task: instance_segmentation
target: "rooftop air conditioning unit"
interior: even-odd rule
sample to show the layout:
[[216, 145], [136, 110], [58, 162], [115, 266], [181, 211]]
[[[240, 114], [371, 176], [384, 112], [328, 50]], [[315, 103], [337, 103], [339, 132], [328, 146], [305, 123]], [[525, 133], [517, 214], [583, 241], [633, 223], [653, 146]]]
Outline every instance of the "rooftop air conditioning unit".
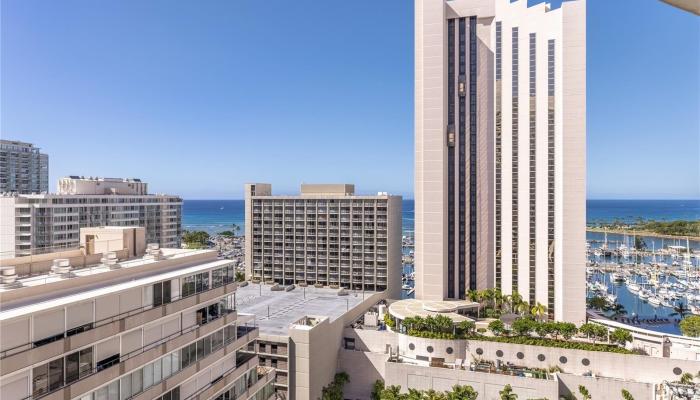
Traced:
[[101, 261], [102, 265], [106, 266], [111, 270], [113, 270], [121, 268], [121, 266], [118, 262], [118, 259], [115, 252], [106, 252], [101, 259]]
[[69, 277], [71, 274], [72, 267], [70, 263], [69, 259], [55, 259], [51, 268], [52, 273], [59, 275], [63, 277]]

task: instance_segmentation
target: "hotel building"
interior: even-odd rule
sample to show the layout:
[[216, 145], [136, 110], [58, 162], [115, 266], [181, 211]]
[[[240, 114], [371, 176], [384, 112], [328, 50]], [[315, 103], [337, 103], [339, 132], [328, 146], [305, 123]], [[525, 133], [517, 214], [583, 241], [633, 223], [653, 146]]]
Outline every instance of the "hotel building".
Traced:
[[48, 172], [49, 168], [48, 155], [40, 152], [40, 149], [29, 143], [7, 140], [0, 140], [0, 193], [13, 192], [24, 194], [48, 192]]
[[284, 285], [302, 283], [357, 290], [386, 291], [393, 297], [400, 296], [401, 268], [401, 197], [381, 193], [375, 196], [354, 195], [354, 185], [342, 184], [302, 184], [300, 196], [272, 196], [270, 184], [255, 183], [245, 185], [245, 198], [246, 276], [255, 280], [272, 281]]
[[180, 197], [160, 194], [154, 195], [147, 194], [147, 184], [136, 179], [87, 178], [74, 176], [60, 179], [58, 183], [58, 194], [6, 194], [0, 197], [0, 258], [4, 258], [44, 253], [77, 247], [80, 241], [79, 229], [83, 227], [116, 226], [140, 226], [145, 228], [147, 243], [157, 243], [163, 247], [180, 248], [182, 201]]
[[415, 0], [415, 93], [416, 297], [425, 300], [464, 299], [469, 291], [497, 287], [505, 294], [519, 293], [526, 302], [547, 305], [550, 318], [580, 323], [585, 321], [585, 153], [586, 23], [585, 0], [565, 2], [556, 10], [543, 3], [528, 7], [526, 0]]
[[145, 246], [143, 228], [123, 228], [125, 238], [136, 238], [120, 243], [118, 251], [95, 254], [79, 250], [14, 259], [12, 265], [4, 263], [0, 277], [0, 397], [4, 400], [40, 399], [121, 400], [248, 399], [265, 400], [273, 396], [274, 370], [260, 367], [257, 355], [243, 351], [259, 336], [250, 316], [237, 315], [236, 303], [235, 267], [229, 260], [218, 260], [216, 251], [202, 250], [161, 249], [154, 245]]

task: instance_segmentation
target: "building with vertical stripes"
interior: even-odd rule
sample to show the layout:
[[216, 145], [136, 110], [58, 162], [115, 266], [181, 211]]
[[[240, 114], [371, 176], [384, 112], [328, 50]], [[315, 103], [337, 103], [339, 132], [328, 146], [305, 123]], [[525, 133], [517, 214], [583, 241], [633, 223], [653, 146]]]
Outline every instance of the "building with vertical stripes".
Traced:
[[585, 217], [586, 19], [585, 0], [566, 2], [556, 9], [542, 3], [528, 7], [527, 0], [415, 0], [415, 96], [416, 296], [425, 300], [464, 299], [469, 291], [497, 287], [505, 294], [518, 293], [531, 304], [539, 303], [547, 306], [550, 318], [580, 323], [585, 320]]

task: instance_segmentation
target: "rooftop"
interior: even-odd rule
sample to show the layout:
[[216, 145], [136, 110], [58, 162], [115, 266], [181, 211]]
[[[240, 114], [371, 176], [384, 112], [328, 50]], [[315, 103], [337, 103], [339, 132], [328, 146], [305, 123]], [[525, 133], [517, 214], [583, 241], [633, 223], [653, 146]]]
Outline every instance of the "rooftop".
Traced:
[[290, 291], [281, 290], [277, 291], [271, 291], [272, 285], [260, 284], [251, 284], [237, 289], [236, 296], [237, 310], [242, 313], [254, 314], [258, 326], [262, 334], [286, 336], [291, 325], [308, 316], [329, 317], [330, 323], [361, 303], [363, 299], [374, 294], [376, 292], [356, 292], [348, 291], [347, 295], [340, 296], [337, 289], [309, 287], [297, 287]]
[[[0, 320], [11, 318], [19, 315], [38, 311], [44, 308], [54, 307], [67, 302], [77, 301], [81, 298], [89, 298], [112, 291], [122, 290], [126, 287], [138, 286], [138, 280], [132, 280], [125, 282], [121, 279], [115, 285], [106, 280], [102, 287], [96, 290], [84, 290], [75, 295], [60, 297], [60, 294], [52, 296], [50, 288], [45, 289], [49, 291], [38, 301], [33, 297], [24, 301], [7, 299], [7, 296], [3, 296], [3, 309], [0, 313]], [[0, 295], [12, 292], [18, 294], [12, 297], [24, 296], [23, 290], [69, 280], [116, 271], [109, 265], [101, 263], [80, 268], [71, 268], [70, 272], [62, 274], [51, 272], [17, 278], [14, 285], [0, 285]], [[210, 252], [208, 250], [169, 249], [160, 249], [162, 253], [161, 260], [170, 260], [182, 258], [185, 262], [187, 257]], [[156, 262], [153, 258], [145, 257], [119, 261], [119, 270], [134, 268]], [[198, 269], [211, 267], [217, 262], [224, 264], [231, 261], [227, 260], [221, 260], [213, 262], [204, 262], [194, 267]], [[166, 272], [155, 271], [149, 279], [153, 276], [159, 276]], [[185, 269], [174, 271], [175, 275], [182, 274]], [[3, 272], [7, 268], [3, 266]], [[8, 307], [8, 302], [12, 303]]]
[[418, 316], [424, 318], [428, 316], [434, 317], [438, 315], [443, 315], [449, 317], [456, 323], [463, 321], [471, 321], [472, 319], [459, 313], [460, 310], [475, 308], [479, 306], [479, 303], [462, 300], [440, 301], [434, 301], [411, 299], [405, 299], [392, 303], [389, 307], [390, 314], [397, 318], [403, 320], [409, 317], [413, 317]]

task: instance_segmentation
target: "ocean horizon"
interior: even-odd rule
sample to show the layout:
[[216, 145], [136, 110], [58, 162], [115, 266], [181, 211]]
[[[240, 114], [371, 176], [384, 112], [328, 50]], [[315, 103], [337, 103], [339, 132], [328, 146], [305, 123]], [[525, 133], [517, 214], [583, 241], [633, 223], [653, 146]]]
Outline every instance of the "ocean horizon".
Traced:
[[[700, 200], [602, 200], [596, 199], [586, 201], [587, 224], [617, 221], [634, 222], [640, 219], [661, 221], [682, 220], [700, 220]], [[237, 224], [243, 234], [244, 228], [244, 200], [183, 200], [183, 228], [187, 230], [203, 230], [213, 234], [232, 228], [232, 224]], [[414, 218], [414, 199], [403, 199], [403, 230], [409, 232], [413, 230]]]

